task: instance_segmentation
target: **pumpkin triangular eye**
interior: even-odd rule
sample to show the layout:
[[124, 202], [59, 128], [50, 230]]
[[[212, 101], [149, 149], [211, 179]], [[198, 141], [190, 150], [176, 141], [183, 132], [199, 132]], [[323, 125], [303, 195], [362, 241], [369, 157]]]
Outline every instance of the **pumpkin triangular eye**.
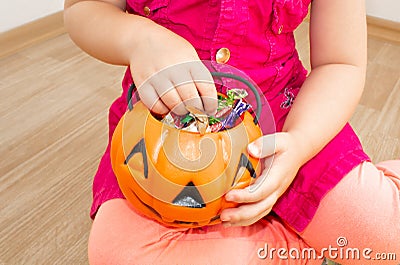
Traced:
[[250, 161], [246, 155], [242, 153], [240, 158], [236, 172], [231, 186], [233, 186], [235, 183], [237, 176], [238, 173], [240, 168], [243, 167], [244, 167], [249, 171], [250, 175], [252, 178], [256, 178], [256, 173], [254, 168]]
[[183, 189], [175, 198], [172, 203], [175, 205], [192, 208], [202, 208], [206, 206], [206, 205], [198, 190], [195, 186], [193, 182], [189, 182]]
[[133, 148], [131, 152], [127, 155], [126, 159], [124, 162], [125, 165], [127, 165], [128, 161], [132, 158], [134, 154], [139, 153], [141, 153], [143, 158], [144, 174], [144, 176], [147, 180], [148, 176], [148, 167], [146, 151], [145, 142], [143, 137]]

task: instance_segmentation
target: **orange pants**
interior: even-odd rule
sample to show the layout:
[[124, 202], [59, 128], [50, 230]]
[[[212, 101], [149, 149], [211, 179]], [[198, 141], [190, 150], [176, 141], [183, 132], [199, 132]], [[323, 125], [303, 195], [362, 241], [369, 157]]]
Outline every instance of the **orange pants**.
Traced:
[[354, 169], [333, 189], [323, 198], [314, 218], [305, 230], [300, 233], [293, 230], [278, 218], [270, 215], [250, 226], [225, 228], [221, 225], [192, 229], [170, 229], [146, 218], [132, 210], [126, 200], [116, 199], [108, 201], [101, 206], [93, 223], [89, 241], [89, 260], [91, 264], [233, 264], [321, 264], [323, 255], [342, 264], [400, 264], [400, 160], [383, 162], [376, 166], [367, 162], [360, 165]]

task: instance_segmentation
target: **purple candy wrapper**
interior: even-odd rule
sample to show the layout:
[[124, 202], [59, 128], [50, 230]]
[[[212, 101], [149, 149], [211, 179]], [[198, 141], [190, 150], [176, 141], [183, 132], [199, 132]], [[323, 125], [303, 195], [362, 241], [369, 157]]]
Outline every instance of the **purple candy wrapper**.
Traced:
[[230, 114], [222, 121], [223, 127], [224, 128], [230, 128], [234, 126], [236, 121], [244, 112], [248, 110], [251, 106], [252, 105], [248, 104], [241, 99], [239, 99], [236, 103]]

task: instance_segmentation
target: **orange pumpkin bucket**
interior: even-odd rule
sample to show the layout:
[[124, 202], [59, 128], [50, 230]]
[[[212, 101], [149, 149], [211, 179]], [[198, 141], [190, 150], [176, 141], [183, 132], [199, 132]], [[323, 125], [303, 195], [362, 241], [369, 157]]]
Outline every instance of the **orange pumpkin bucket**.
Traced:
[[[257, 107], [254, 116], [248, 111], [244, 111], [239, 124], [232, 128], [213, 133], [206, 133], [202, 134], [178, 129], [164, 123], [153, 116], [145, 105], [139, 100], [133, 107], [129, 102], [129, 109], [121, 119], [114, 132], [111, 144], [111, 158], [112, 166], [122, 192], [135, 209], [147, 216], [169, 226], [180, 227], [195, 227], [220, 223], [219, 215], [223, 209], [238, 206], [225, 200], [224, 194], [232, 189], [240, 189], [248, 186], [260, 172], [260, 161], [250, 156], [247, 152], [247, 145], [262, 135], [258, 122], [261, 110], [261, 103], [257, 89], [250, 82], [236, 75], [217, 72], [212, 72], [212, 76], [235, 79], [249, 87], [256, 97]], [[128, 95], [130, 101], [134, 88], [133, 84]]]

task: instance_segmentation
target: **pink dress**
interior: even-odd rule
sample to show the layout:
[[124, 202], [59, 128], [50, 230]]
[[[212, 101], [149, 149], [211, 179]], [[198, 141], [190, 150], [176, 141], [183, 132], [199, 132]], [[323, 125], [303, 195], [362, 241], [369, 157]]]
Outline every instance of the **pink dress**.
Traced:
[[[183, 1], [161, 0], [127, 0], [127, 12], [134, 14], [144, 16], [180, 35], [189, 41], [196, 49], [201, 59], [214, 61], [220, 48], [229, 48], [231, 56], [227, 63], [241, 70], [253, 79], [262, 90], [271, 107], [276, 124], [276, 130], [281, 131], [292, 102], [295, 98], [306, 77], [307, 72], [303, 66], [296, 51], [293, 31], [300, 24], [307, 14], [311, 0], [213, 0], [205, 1], [191, 0]], [[303, 231], [312, 219], [322, 198], [353, 168], [369, 158], [364, 152], [358, 138], [348, 123], [339, 134], [317, 155], [303, 166], [287, 191], [283, 194], [272, 210], [297, 231]], [[100, 205], [106, 201], [115, 198], [123, 198], [111, 166], [108, 147], [102, 158], [93, 182], [93, 202], [91, 212], [93, 218]], [[126, 110], [126, 92], [133, 81], [128, 68], [122, 83], [123, 93], [112, 105], [109, 112], [109, 131], [110, 139], [117, 123]]]

